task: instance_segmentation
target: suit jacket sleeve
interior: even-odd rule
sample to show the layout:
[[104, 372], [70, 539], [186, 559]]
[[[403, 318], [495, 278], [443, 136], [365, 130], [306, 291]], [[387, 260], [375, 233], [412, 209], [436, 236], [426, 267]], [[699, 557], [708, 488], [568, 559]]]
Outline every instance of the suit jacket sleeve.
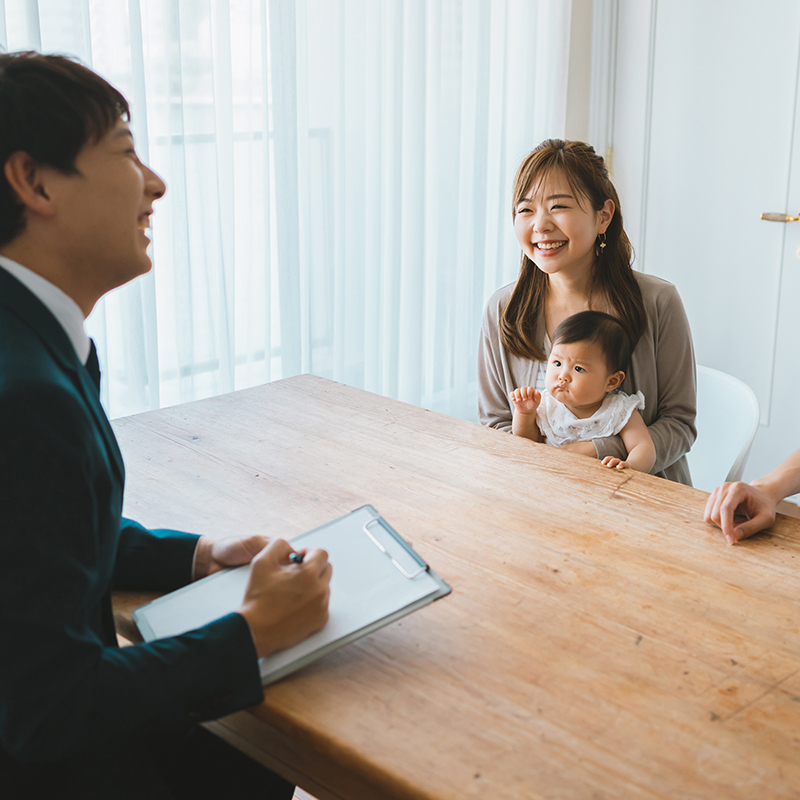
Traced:
[[199, 536], [192, 534], [166, 529], [149, 530], [133, 520], [122, 518], [114, 575], [114, 589], [149, 589], [163, 591], [170, 591], [191, 582], [194, 556]]
[[[69, 757], [154, 725], [179, 726], [225, 714], [260, 701], [262, 694], [256, 654], [247, 623], [236, 613], [187, 635], [120, 649], [107, 640], [101, 617], [116, 572], [125, 585], [141, 567], [149, 584], [165, 588], [188, 580], [194, 537], [167, 532], [151, 533], [133, 523], [125, 523], [117, 551], [122, 485], [109, 466], [108, 455], [82, 399], [67, 386], [42, 380], [20, 383], [0, 393], [0, 652], [0, 747], [13, 758], [28, 761]], [[150, 562], [159, 550], [166, 554], [163, 565]]]

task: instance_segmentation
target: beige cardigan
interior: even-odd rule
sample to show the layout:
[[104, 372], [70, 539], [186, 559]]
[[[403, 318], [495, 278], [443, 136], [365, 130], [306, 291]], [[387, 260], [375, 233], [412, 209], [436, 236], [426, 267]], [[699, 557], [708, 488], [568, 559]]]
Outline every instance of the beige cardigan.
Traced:
[[[647, 319], [646, 328], [633, 353], [630, 368], [621, 387], [629, 395], [641, 390], [645, 397], [645, 409], [641, 412], [655, 445], [656, 461], [651, 473], [691, 486], [691, 480], [685, 455], [695, 441], [696, 391], [695, 363], [690, 328], [679, 294], [673, 285], [657, 277], [635, 272], [642, 293]], [[500, 289], [489, 299], [482, 323], [478, 368], [479, 398], [479, 419], [482, 424], [511, 432], [512, 412], [509, 395], [518, 387], [536, 384], [540, 362], [520, 358], [507, 352], [500, 341], [499, 317], [514, 288], [513, 283]], [[594, 440], [598, 459], [610, 455], [624, 458], [627, 454], [619, 435]]]

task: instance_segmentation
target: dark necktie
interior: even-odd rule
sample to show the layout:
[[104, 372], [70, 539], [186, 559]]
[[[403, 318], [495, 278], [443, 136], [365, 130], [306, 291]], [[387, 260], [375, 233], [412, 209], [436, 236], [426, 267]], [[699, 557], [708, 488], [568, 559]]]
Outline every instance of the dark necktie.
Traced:
[[100, 389], [100, 380], [101, 376], [96, 347], [94, 341], [90, 338], [90, 352], [85, 366], [90, 376], [97, 387], [98, 393]]

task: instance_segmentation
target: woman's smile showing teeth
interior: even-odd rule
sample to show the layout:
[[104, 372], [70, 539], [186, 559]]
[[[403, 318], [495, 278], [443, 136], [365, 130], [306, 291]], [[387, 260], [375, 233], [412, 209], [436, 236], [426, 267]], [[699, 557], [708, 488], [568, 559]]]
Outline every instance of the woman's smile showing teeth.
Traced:
[[583, 195], [577, 193], [560, 169], [554, 167], [542, 175], [517, 198], [514, 208], [514, 226], [516, 236], [526, 258], [550, 277], [560, 275], [584, 278], [592, 275], [597, 257], [595, 251], [599, 234], [607, 231], [611, 217], [605, 213], [601, 215]]

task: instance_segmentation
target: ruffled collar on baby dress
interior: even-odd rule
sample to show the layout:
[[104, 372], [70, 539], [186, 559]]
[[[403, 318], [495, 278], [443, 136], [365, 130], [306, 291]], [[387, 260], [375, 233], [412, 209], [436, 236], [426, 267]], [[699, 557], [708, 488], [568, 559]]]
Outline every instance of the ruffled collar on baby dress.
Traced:
[[645, 406], [644, 396], [640, 390], [634, 395], [628, 395], [618, 389], [607, 394], [599, 410], [591, 417], [583, 419], [578, 418], [566, 407], [545, 390], [537, 412], [538, 425], [548, 444], [558, 446], [579, 441], [585, 441], [615, 435], [627, 424], [634, 410], [638, 409], [643, 410]]

